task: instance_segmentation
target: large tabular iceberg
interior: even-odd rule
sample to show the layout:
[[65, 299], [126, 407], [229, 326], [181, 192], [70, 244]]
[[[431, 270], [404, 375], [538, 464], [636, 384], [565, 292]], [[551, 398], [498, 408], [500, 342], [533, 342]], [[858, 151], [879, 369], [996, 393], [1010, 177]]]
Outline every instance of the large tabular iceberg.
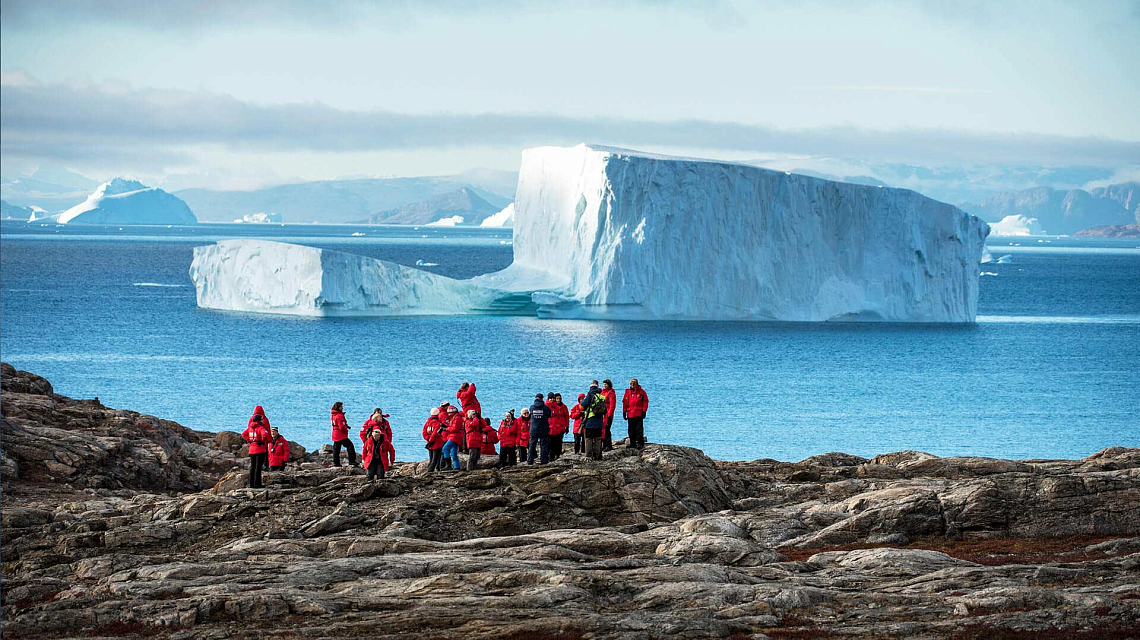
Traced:
[[[834, 182], [731, 163], [660, 156], [584, 144], [573, 148], [545, 147], [524, 151], [514, 211], [514, 263], [503, 271], [462, 281], [361, 257], [254, 241], [232, 241], [196, 250], [192, 271], [201, 307], [289, 313], [381, 315], [478, 312], [535, 313], [543, 317], [714, 320], [973, 322], [976, 314], [979, 264], [988, 227], [977, 218], [911, 191]], [[325, 293], [342, 292], [350, 301]]]

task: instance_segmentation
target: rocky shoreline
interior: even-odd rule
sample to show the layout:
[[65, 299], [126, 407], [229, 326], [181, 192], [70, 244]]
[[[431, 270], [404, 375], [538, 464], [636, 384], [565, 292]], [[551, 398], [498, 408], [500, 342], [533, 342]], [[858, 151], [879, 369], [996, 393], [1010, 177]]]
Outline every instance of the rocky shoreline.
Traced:
[[551, 465], [426, 475], [424, 463], [396, 463], [387, 479], [368, 484], [358, 469], [329, 467], [325, 452], [306, 453], [304, 463], [265, 476], [268, 489], [247, 490], [233, 435], [198, 432], [158, 418], [56, 395], [46, 380], [3, 364], [2, 481], [3, 638], [160, 636], [184, 638], [275, 637], [743, 637], [802, 638], [849, 637], [1135, 637], [1140, 626], [1140, 449], [1115, 447], [1080, 460], [947, 459], [908, 450], [867, 459], [835, 452], [796, 462], [720, 462], [690, 448], [651, 444], [642, 454], [618, 449], [596, 464], [571, 454]]

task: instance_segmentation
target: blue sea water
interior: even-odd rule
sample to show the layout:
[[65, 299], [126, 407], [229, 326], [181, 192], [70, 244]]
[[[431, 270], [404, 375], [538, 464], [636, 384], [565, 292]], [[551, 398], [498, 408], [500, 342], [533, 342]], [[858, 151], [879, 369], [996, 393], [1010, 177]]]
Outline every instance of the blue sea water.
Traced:
[[351, 424], [359, 426], [374, 406], [392, 414], [399, 460], [424, 458], [420, 429], [430, 407], [453, 397], [461, 381], [476, 381], [485, 414], [496, 419], [508, 408], [523, 408], [535, 392], [558, 391], [571, 401], [591, 378], [612, 378], [621, 393], [631, 376], [639, 377], [651, 397], [646, 429], [649, 440], [695, 446], [720, 459], [798, 459], [832, 450], [864, 455], [914, 448], [940, 455], [1077, 458], [1111, 445], [1140, 446], [1140, 246], [1137, 240], [990, 239], [993, 256], [1011, 255], [1010, 263], [984, 265], [977, 325], [596, 322], [484, 316], [381, 319], [316, 319], [200, 311], [187, 273], [194, 246], [225, 238], [261, 237], [374, 256], [410, 266], [423, 259], [438, 273], [463, 278], [499, 269], [512, 261], [509, 231], [397, 227], [200, 225], [196, 227], [57, 227], [5, 222], [0, 227], [0, 358], [48, 378], [60, 394], [99, 398], [107, 405], [166, 417], [200, 430], [242, 430], [254, 405], [261, 404], [284, 435], [311, 448], [329, 441], [328, 407], [343, 400]]

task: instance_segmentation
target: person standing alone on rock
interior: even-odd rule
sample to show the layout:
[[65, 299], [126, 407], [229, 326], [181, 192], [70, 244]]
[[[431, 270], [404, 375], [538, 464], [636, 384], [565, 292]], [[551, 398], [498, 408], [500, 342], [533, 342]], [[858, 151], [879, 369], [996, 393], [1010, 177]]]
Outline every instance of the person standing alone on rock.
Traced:
[[531, 465], [535, 464], [536, 448], [540, 453], [540, 464], [547, 464], [549, 460], [548, 442], [550, 410], [546, 405], [543, 398], [543, 394], [537, 393], [534, 402], [529, 409], [530, 418], [528, 451], [527, 464]]
[[268, 464], [268, 468], [274, 471], [283, 470], [285, 464], [290, 460], [290, 450], [288, 442], [283, 436], [280, 436], [277, 428], [274, 427], [270, 429], [270, 436], [267, 447]]
[[249, 421], [247, 428], [242, 434], [243, 439], [248, 443], [250, 463], [249, 482], [250, 488], [263, 488], [262, 481], [262, 471], [267, 465], [267, 444], [270, 438], [269, 432], [265, 429], [267, 422], [260, 406], [258, 406]]
[[627, 422], [629, 441], [629, 447], [637, 449], [643, 449], [645, 445], [644, 428], [644, 418], [647, 412], [648, 404], [647, 394], [641, 386], [636, 378], [631, 378], [629, 387], [623, 395], [623, 416]]
[[383, 453], [383, 446], [385, 438], [384, 432], [381, 429], [377, 428], [371, 431], [368, 438], [364, 444], [362, 451], [363, 464], [367, 471], [367, 480], [371, 482], [377, 477], [383, 480], [388, 465]]
[[514, 409], [507, 411], [498, 429], [499, 444], [500, 446], [499, 455], [501, 467], [513, 466], [517, 464], [517, 426], [514, 414]]
[[589, 389], [585, 397], [581, 399], [579, 403], [583, 408], [583, 431], [585, 438], [585, 449], [587, 457], [594, 460], [602, 460], [602, 439], [606, 406], [605, 398], [598, 386], [596, 381], [592, 381]]
[[440, 421], [440, 408], [432, 408], [428, 419], [424, 425], [422, 435], [426, 442], [425, 447], [429, 453], [429, 465], [427, 471], [432, 472], [441, 470], [442, 464], [442, 450], [446, 441], [445, 425]]
[[334, 467], [340, 467], [340, 451], [343, 446], [347, 450], [349, 461], [352, 466], [357, 466], [355, 447], [348, 436], [349, 428], [343, 409], [343, 403], [338, 401], [331, 407], [331, 414], [333, 449], [333, 463]]
[[602, 383], [602, 393], [606, 400], [606, 415], [604, 419], [603, 440], [603, 450], [607, 451], [612, 450], [613, 434], [612, 427], [616, 406], [616, 393], [611, 380], [605, 379]]

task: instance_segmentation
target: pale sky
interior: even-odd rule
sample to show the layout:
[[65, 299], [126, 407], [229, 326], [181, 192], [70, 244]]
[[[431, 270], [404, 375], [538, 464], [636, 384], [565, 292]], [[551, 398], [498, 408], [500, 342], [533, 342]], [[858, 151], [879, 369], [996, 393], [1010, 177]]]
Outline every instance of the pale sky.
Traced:
[[988, 2], [509, 2], [472, 5], [458, 2], [198, 2], [3, 0], [0, 21], [2, 170], [7, 175], [54, 163], [96, 175], [185, 173], [228, 186], [354, 174], [445, 174], [477, 166], [515, 170], [521, 148], [539, 144], [599, 143], [734, 158], [783, 153], [922, 163], [999, 162], [1116, 167], [1140, 162], [1140, 0]]

